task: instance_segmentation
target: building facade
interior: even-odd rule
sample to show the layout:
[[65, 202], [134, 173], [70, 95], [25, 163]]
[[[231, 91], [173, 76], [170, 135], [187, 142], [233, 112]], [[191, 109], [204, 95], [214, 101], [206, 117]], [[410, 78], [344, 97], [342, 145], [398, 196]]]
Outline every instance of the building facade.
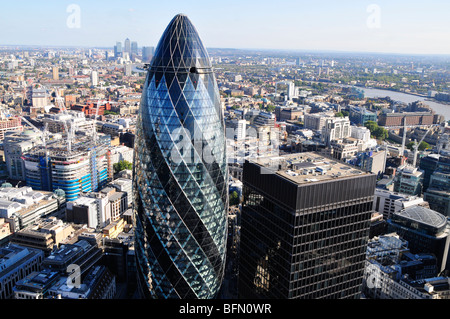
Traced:
[[376, 176], [356, 169], [346, 164], [324, 157], [317, 153], [302, 153], [283, 156], [281, 161], [277, 158], [267, 158], [244, 162], [244, 198], [241, 222], [238, 297], [248, 299], [259, 298], [288, 299], [359, 298], [364, 268], [366, 244], [368, 240]]
[[157, 47], [148, 71], [136, 126], [134, 169], [133, 179], [135, 196], [134, 200], [137, 270], [141, 294], [147, 298], [196, 298], [203, 299], [215, 297], [221, 285], [224, 272], [228, 205], [226, 146], [223, 117], [217, 85], [208, 54], [190, 20], [185, 15], [176, 15], [168, 25]]
[[392, 214], [391, 218], [387, 220], [389, 232], [396, 232], [399, 236], [408, 241], [411, 253], [431, 253], [435, 255], [437, 259], [438, 271], [439, 273], [444, 270], [448, 270], [448, 254], [450, 242], [450, 223], [445, 216], [428, 208], [420, 206], [412, 206], [404, 209], [399, 212]]
[[13, 298], [14, 294], [13, 288], [16, 282], [24, 278], [32, 272], [41, 270], [44, 254], [41, 250], [29, 248], [13, 244], [9, 244], [0, 248], [0, 299], [9, 299]]

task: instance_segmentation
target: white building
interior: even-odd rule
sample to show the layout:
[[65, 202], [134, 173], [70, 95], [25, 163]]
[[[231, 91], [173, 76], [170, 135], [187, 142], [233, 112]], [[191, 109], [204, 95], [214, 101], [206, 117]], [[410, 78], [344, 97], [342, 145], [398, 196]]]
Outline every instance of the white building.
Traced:
[[400, 212], [402, 210], [408, 207], [419, 205], [427, 206], [429, 204], [424, 201], [422, 197], [415, 196], [404, 194], [382, 189], [376, 188], [374, 196], [373, 209], [374, 210], [382, 214], [384, 219], [388, 219], [394, 213]]
[[376, 139], [371, 139], [371, 134], [369, 129], [365, 127], [351, 126], [351, 137], [358, 139], [363, 141], [362, 151], [363, 149], [363, 151], [367, 149], [372, 148], [377, 146], [377, 142]]
[[0, 188], [0, 218], [4, 218], [10, 221], [15, 231], [22, 229], [34, 223], [37, 219], [52, 216], [61, 217], [65, 210], [65, 199], [59, 197], [52, 192], [42, 191], [35, 191], [30, 187], [24, 186], [19, 188], [7, 187]]
[[30, 130], [28, 130], [21, 132], [17, 132], [6, 135], [4, 141], [4, 155], [9, 178], [13, 180], [18, 180], [25, 181], [25, 171], [24, 160], [22, 159], [22, 155], [33, 147], [42, 143], [41, 136], [35, 132]]
[[98, 72], [96, 71], [92, 71], [91, 76], [91, 85], [93, 86], [97, 86], [98, 84]]
[[118, 163], [120, 161], [127, 161], [131, 163], [133, 163], [133, 149], [129, 147], [123, 145], [119, 145], [111, 148], [111, 161], [114, 165], [114, 163]]
[[325, 120], [325, 124], [322, 131], [323, 139], [327, 146], [333, 140], [346, 138], [351, 136], [351, 130], [350, 121], [348, 117], [334, 117], [332, 118], [328, 118]]

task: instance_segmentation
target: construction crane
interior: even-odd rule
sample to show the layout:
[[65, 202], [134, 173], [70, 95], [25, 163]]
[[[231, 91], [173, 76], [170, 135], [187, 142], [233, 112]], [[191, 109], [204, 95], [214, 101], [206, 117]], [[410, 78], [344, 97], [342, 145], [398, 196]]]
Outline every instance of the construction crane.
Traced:
[[43, 132], [40, 130], [24, 117], [22, 116], [19, 117], [30, 126], [36, 133], [40, 134]]
[[[68, 123], [70, 120], [68, 118], [64, 120], [63, 121], [63, 122], [65, 130], [67, 137], [67, 149], [70, 153], [71, 152], [74, 135], [75, 128], [74, 127], [75, 124], [74, 121], [71, 121], [70, 126], [69, 128]], [[56, 90], [56, 94], [55, 101], [58, 107], [64, 113], [62, 114], [68, 115], [67, 109], [65, 106], [64, 100], [59, 94], [58, 90]]]
[[47, 170], [48, 166], [48, 150], [47, 146], [48, 138], [48, 132], [47, 127], [48, 129], [48, 123], [45, 123], [42, 135], [42, 139], [45, 152], [45, 166]]
[[67, 121], [63, 121], [63, 122], [67, 136], [67, 151], [70, 153], [72, 149], [72, 133], [73, 129], [72, 125], [70, 125], [70, 129], [68, 128]]
[[65, 106], [64, 100], [59, 94], [58, 90], [55, 90], [56, 94], [55, 101], [58, 107], [62, 110], [64, 114], [67, 114], [67, 110]]
[[402, 143], [401, 152], [400, 156], [403, 157], [404, 155], [405, 146], [406, 140], [406, 117], [407, 116], [403, 117], [403, 130]]

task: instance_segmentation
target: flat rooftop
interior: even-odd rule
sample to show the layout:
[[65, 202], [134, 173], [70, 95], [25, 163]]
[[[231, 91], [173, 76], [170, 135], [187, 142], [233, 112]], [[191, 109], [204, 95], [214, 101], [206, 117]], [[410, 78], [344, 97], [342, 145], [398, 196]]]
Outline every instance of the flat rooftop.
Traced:
[[327, 157], [315, 152], [307, 152], [303, 153], [298, 153], [279, 156], [273, 156], [261, 157], [250, 161], [264, 167], [260, 174], [276, 174], [285, 178], [297, 184], [304, 184], [314, 182], [365, 175], [371, 175], [372, 173], [363, 171], [357, 167], [344, 163], [332, 158]]

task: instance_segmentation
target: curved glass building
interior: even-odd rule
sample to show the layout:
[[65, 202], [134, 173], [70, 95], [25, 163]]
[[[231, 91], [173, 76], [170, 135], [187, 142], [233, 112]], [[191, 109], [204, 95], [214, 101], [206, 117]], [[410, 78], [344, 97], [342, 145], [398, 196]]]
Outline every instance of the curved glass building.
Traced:
[[227, 183], [228, 178], [224, 124], [217, 85], [208, 54], [190, 20], [185, 15], [177, 15], [171, 21], [160, 39], [149, 67], [142, 96], [136, 130], [133, 180], [135, 192], [134, 200], [137, 270], [141, 293], [148, 298], [164, 298], [203, 299], [215, 297], [221, 285], [224, 273], [226, 242], [228, 199]]

